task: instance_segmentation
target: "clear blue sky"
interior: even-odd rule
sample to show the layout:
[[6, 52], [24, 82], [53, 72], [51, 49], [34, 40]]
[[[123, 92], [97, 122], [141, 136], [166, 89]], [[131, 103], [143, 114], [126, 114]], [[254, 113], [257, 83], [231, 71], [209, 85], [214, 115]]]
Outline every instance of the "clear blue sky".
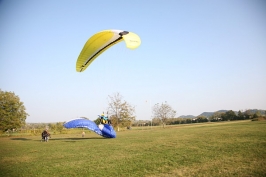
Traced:
[[[132, 105], [136, 107], [136, 115], [139, 120], [150, 119], [152, 106], [157, 103], [167, 102], [177, 112], [177, 116], [186, 115], [198, 115], [206, 111], [210, 112], [222, 109], [235, 110], [256, 109], [266, 109], [266, 3], [262, 0], [199, 0], [146, 0], [123, 1], [119, 0], [108, 1], [94, 0], [48, 0], [44, 1], [28, 0], [0, 0], [0, 89], [4, 91], [11, 91], [18, 95], [26, 107], [26, 110], [30, 115], [25, 122], [57, 122], [66, 121], [83, 115], [94, 121], [101, 112], [106, 110], [108, 96], [118, 92]], [[77, 58], [86, 41], [95, 33], [107, 29], [116, 29], [130, 31], [139, 35], [142, 41], [141, 46], [134, 50], [127, 49], [124, 42], [118, 44], [108, 50], [100, 56], [82, 73], [76, 72], [75, 67]]]

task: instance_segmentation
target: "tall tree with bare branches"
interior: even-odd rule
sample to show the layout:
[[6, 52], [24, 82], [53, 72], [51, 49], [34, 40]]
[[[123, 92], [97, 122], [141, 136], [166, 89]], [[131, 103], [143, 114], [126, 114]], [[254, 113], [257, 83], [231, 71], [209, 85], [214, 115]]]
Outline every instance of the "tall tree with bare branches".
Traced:
[[112, 95], [114, 96], [108, 96], [108, 110], [112, 123], [118, 130], [119, 132], [119, 127], [126, 127], [131, 126], [131, 125], [135, 119], [135, 107], [131, 106], [127, 101], [123, 100], [122, 94], [121, 96], [120, 93], [116, 93]]
[[161, 104], [158, 103], [153, 106], [153, 116], [156, 120], [156, 118], [161, 120], [161, 121], [163, 125], [164, 128], [165, 126], [165, 122], [166, 124], [167, 119], [172, 118], [174, 118], [176, 114], [176, 111], [172, 109], [172, 107], [168, 104], [166, 102]]

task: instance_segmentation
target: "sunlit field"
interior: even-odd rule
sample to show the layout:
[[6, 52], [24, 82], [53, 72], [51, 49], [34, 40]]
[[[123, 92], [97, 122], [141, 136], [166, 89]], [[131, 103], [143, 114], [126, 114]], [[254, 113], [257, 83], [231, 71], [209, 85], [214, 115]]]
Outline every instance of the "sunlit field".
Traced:
[[209, 123], [188, 125], [166, 126], [166, 128], [158, 127], [142, 127], [124, 131], [117, 132], [117, 138], [113, 139], [109, 139], [103, 138], [92, 132], [86, 131], [85, 139], [81, 137], [82, 129], [74, 130], [71, 134], [53, 135], [49, 142], [41, 142], [41, 136], [22, 136], [0, 137], [0, 176], [24, 176], [26, 177], [35, 176], [122, 176], [126, 177], [131, 176], [139, 177], [144, 176], [148, 177], [157, 176], [163, 177], [172, 176], [244, 176], [266, 176], [266, 121], [231, 121], [220, 123]]

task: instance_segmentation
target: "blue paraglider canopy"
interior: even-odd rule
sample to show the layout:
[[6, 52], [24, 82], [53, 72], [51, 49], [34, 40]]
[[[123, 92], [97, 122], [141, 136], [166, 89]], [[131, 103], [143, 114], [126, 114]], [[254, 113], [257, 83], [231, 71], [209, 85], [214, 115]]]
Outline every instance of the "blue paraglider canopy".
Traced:
[[86, 128], [96, 133], [101, 136], [108, 138], [114, 138], [116, 137], [116, 133], [113, 128], [112, 125], [108, 124], [100, 124], [98, 127], [96, 123], [87, 119], [82, 118], [78, 118], [69, 121], [64, 124], [64, 127], [69, 129], [72, 128]]

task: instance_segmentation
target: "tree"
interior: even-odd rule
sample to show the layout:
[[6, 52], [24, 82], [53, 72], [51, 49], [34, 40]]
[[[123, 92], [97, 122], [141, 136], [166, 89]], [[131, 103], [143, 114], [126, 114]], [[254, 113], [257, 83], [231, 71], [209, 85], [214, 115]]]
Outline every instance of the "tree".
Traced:
[[128, 102], [121, 100], [124, 98], [119, 94], [121, 93], [116, 93], [112, 96], [109, 95], [108, 104], [108, 111], [110, 115], [110, 119], [112, 123], [118, 130], [119, 132], [119, 127], [126, 127], [131, 126], [132, 123], [135, 119], [135, 107], [131, 106]]
[[246, 110], [244, 113], [244, 115], [245, 119], [249, 119], [252, 118], [252, 114], [251, 110]]
[[[262, 117], [261, 116], [261, 111], [258, 110], [254, 113], [253, 118], [255, 118]], [[256, 116], [257, 117], [255, 117], [255, 116]]]
[[25, 110], [27, 110], [26, 109], [23, 102], [21, 102], [19, 97], [12, 92], [5, 92], [1, 90], [0, 91], [0, 129], [1, 131], [5, 131], [9, 129], [15, 129], [25, 125], [25, 122], [26, 118], [28, 115]]
[[208, 122], [208, 120], [206, 116], [202, 115], [201, 115], [196, 118], [196, 122], [200, 123], [203, 122]]
[[244, 120], [244, 115], [239, 109], [237, 116], [239, 120]]
[[153, 117], [156, 118], [160, 119], [163, 124], [163, 127], [165, 127], [165, 122], [166, 124], [167, 119], [172, 118], [174, 118], [176, 113], [176, 111], [172, 109], [172, 107], [165, 102], [160, 105], [159, 103], [155, 104], [153, 108]]
[[214, 114], [209, 117], [209, 120], [212, 122], [221, 121], [222, 117], [222, 116], [224, 113], [225, 112], [221, 112], [217, 111], [218, 112], [214, 112]]
[[57, 122], [55, 126], [56, 127], [56, 131], [60, 132], [61, 133], [64, 127], [63, 124], [65, 123], [61, 122]]
[[153, 118], [152, 121], [153, 126], [157, 126], [160, 125], [160, 121], [161, 122], [159, 118]]
[[192, 119], [187, 118], [186, 121], [187, 125], [188, 124], [192, 123]]
[[236, 115], [234, 111], [230, 110], [231, 111], [227, 111], [224, 115], [223, 113], [222, 118], [224, 121], [231, 120], [236, 120]]

